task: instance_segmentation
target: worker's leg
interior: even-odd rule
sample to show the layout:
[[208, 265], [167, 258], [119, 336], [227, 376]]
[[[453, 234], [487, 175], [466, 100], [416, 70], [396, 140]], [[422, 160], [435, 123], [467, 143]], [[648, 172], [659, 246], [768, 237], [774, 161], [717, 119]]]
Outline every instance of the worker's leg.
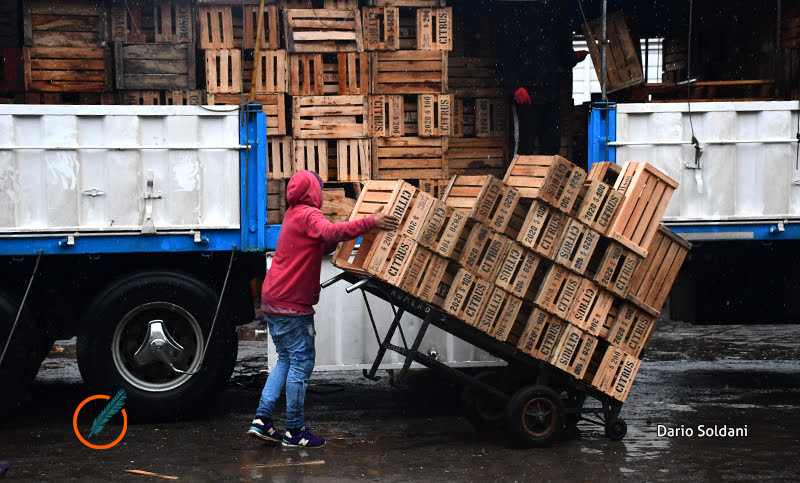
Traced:
[[291, 337], [287, 337], [286, 347], [288, 351], [290, 364], [286, 384], [287, 417], [286, 422], [287, 430], [301, 430], [304, 426], [304, 402], [307, 385], [315, 364], [315, 352], [314, 339], [315, 333], [313, 315], [295, 318], [294, 326], [291, 332]]
[[271, 418], [275, 404], [281, 393], [285, 388], [289, 369], [290, 357], [289, 351], [286, 347], [286, 332], [291, 329], [293, 321], [296, 317], [279, 317], [266, 315], [269, 332], [275, 346], [278, 357], [276, 365], [270, 372], [266, 383], [263, 389], [258, 409], [256, 413], [257, 417], [262, 417]]
[[519, 122], [519, 144], [517, 153], [521, 155], [529, 155], [534, 154], [534, 147], [538, 121], [535, 110], [537, 106], [531, 105], [517, 105], [517, 109]]
[[539, 112], [540, 132], [540, 151], [542, 154], [553, 155], [560, 153], [561, 141], [561, 133], [562, 111], [560, 103], [541, 104]]

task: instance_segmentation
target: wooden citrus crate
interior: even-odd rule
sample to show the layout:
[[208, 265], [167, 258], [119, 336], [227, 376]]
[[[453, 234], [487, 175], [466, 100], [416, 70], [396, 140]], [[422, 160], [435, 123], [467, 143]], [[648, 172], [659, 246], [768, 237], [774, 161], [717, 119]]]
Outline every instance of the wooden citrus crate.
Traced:
[[608, 231], [622, 199], [622, 195], [607, 184], [599, 180], [590, 180], [584, 185], [585, 191], [575, 217], [580, 221], [603, 235], [607, 234]]
[[117, 92], [118, 103], [126, 105], [205, 105], [205, 92], [200, 90], [188, 91], [172, 91], [126, 90]]
[[605, 351], [596, 373], [593, 377], [591, 383], [592, 386], [622, 402], [626, 400], [633, 382], [640, 366], [641, 361], [634, 357], [625, 353], [611, 345]]
[[488, 245], [480, 258], [477, 267], [476, 273], [486, 279], [492, 281], [496, 279], [499, 271], [509, 252], [514, 242], [498, 232], [491, 235]]
[[283, 13], [287, 48], [291, 53], [302, 52], [363, 52], [361, 17], [357, 9], [342, 10], [338, 9], [285, 9]]
[[23, 38], [25, 46], [34, 47], [63, 47], [86, 48], [104, 48], [108, 39], [107, 26], [107, 10], [101, 2], [86, 2], [78, 0], [26, 0], [23, 4]]
[[268, 139], [268, 179], [289, 179], [294, 174], [293, 159], [293, 148], [291, 136], [273, 136]]
[[628, 299], [657, 317], [661, 310], [688, 252], [691, 248], [691, 244], [661, 224], [648, 249], [648, 255], [635, 272], [629, 285], [631, 289], [628, 295]]
[[421, 240], [426, 227], [425, 222], [434, 206], [436, 199], [428, 193], [421, 190], [414, 200], [404, 224], [400, 229], [400, 233], [416, 241]]
[[546, 311], [562, 319], [566, 318], [575, 299], [582, 281], [581, 277], [558, 265], [552, 265], [545, 276], [538, 293], [534, 301], [534, 304]]
[[370, 63], [368, 53], [353, 53], [325, 54], [318, 53], [294, 54], [289, 55], [289, 92], [293, 95], [365, 95], [369, 93], [370, 77]]
[[267, 180], [267, 224], [281, 224], [287, 209], [286, 192], [286, 182], [282, 180]]
[[[287, 134], [286, 121], [286, 109], [285, 102], [287, 97], [283, 94], [257, 94], [252, 102], [262, 105], [262, 112], [266, 113], [267, 133], [268, 136], [282, 136]], [[207, 93], [207, 101], [209, 105], [239, 105], [245, 103], [249, 98], [240, 93], [231, 94]]]
[[588, 368], [588, 364], [597, 346], [597, 338], [586, 333], [579, 328], [573, 325], [567, 325], [563, 332], [555, 349], [550, 359], [550, 363], [557, 368], [569, 373], [579, 379], [583, 377]]
[[373, 177], [380, 179], [398, 179], [443, 178], [447, 177], [446, 168], [446, 145], [441, 138], [404, 137], [400, 138], [378, 138], [372, 140], [373, 156]]
[[318, 173], [324, 181], [355, 182], [369, 179], [370, 167], [370, 145], [368, 140], [359, 139], [345, 140], [314, 140], [294, 139], [294, 171], [304, 169]]
[[195, 44], [132, 44], [117, 42], [114, 46], [116, 85], [117, 89], [162, 90], [194, 90], [196, 86]]
[[292, 124], [294, 137], [298, 139], [333, 139], [340, 138], [360, 139], [368, 137], [368, 123], [369, 117], [367, 96], [298, 96], [293, 98], [292, 115]]
[[601, 181], [606, 184], [612, 186], [615, 184], [621, 173], [622, 167], [614, 162], [609, 162], [600, 162], [592, 163], [590, 170], [587, 177], [587, 181]]
[[[425, 276], [433, 257], [436, 257], [432, 252], [407, 237], [403, 236], [404, 239], [409, 240], [413, 249], [405, 255], [399, 247], [396, 250], [394, 258], [385, 272], [395, 280], [392, 284], [411, 295], [418, 296], [420, 285], [424, 284]], [[409, 259], [401, 276], [395, 275], [395, 261], [405, 256]]]
[[392, 246], [387, 254], [387, 258], [380, 272], [376, 274], [377, 278], [383, 280], [392, 285], [400, 287], [406, 284], [406, 278], [413, 278], [414, 274], [408, 273], [415, 266], [412, 262], [416, 257], [418, 252], [422, 252], [423, 258], [428, 250], [421, 246], [414, 240], [401, 234], [394, 237]]
[[[608, 308], [610, 308], [610, 300], [606, 302], [609, 307], [603, 307], [603, 299], [599, 298], [601, 290], [602, 289], [588, 279], [582, 279], [573, 303], [564, 319], [571, 324], [582, 329], [587, 330], [587, 325], [592, 316], [598, 317], [599, 315], [606, 316]], [[605, 313], [599, 314], [593, 314], [593, 312], [605, 310]]]
[[[393, 214], [403, 221], [406, 209], [410, 206], [417, 191], [412, 185], [402, 181], [385, 181], [367, 180], [364, 185], [349, 220], [353, 221], [371, 215], [379, 208], [384, 207], [387, 213]], [[374, 230], [362, 236], [360, 245], [357, 251], [353, 255], [357, 240], [351, 240], [339, 244], [333, 256], [332, 261], [335, 266], [343, 270], [365, 276], [371, 273], [366, 270], [371, 258], [375, 255], [379, 244], [383, 246], [380, 251], [385, 256], [391, 248], [395, 232], [387, 232]]]
[[[524, 332], [528, 319], [530, 316], [531, 307], [518, 298], [513, 296], [506, 296], [503, 304], [500, 308], [499, 316], [496, 319], [490, 333], [493, 337], [509, 344], [516, 346]], [[495, 290], [499, 290], [495, 286]]]
[[583, 275], [590, 263], [591, 258], [600, 240], [600, 234], [578, 221], [573, 219], [569, 219], [565, 227], [557, 248], [555, 252], [554, 260], [558, 263], [570, 269], [578, 274]]
[[222, 94], [241, 93], [243, 88], [241, 65], [242, 59], [241, 51], [237, 49], [210, 49], [205, 51], [206, 90], [210, 94]]
[[540, 200], [535, 200], [531, 205], [516, 241], [526, 247], [547, 258], [551, 258], [555, 256], [558, 245], [568, 219], [564, 214]]
[[419, 8], [417, 11], [417, 24], [416, 29], [417, 39], [416, 50], [433, 50], [448, 51], [452, 50], [453, 34], [453, 11], [451, 7], [443, 8]]
[[472, 226], [465, 214], [437, 200], [435, 200], [424, 222], [424, 229], [420, 239], [421, 243], [443, 257], [453, 258], [457, 261], [462, 250], [456, 251], [463, 234], [470, 232]]
[[561, 335], [566, 328], [568, 324], [549, 313], [536, 307], [531, 313], [527, 321], [525, 328], [516, 345], [519, 350], [537, 359], [549, 361], [555, 351]]
[[651, 315], [645, 311], [638, 308], [632, 304], [628, 303], [622, 305], [610, 328], [606, 338], [611, 344], [621, 349], [631, 355], [638, 358], [643, 350], [648, 344], [654, 328], [658, 320], [658, 316]]
[[460, 268], [456, 275], [444, 302], [443, 308], [446, 312], [470, 325], [474, 325], [482, 309], [490, 294], [492, 288], [492, 284], [485, 280], [477, 276], [464, 268]]
[[[606, 22], [608, 45], [606, 57], [607, 92], [612, 92], [629, 87], [646, 83], [643, 75], [639, 51], [632, 41], [624, 16], [620, 11], [607, 16]], [[602, 79], [601, 46], [603, 23], [601, 18], [593, 20], [582, 27], [587, 41], [587, 46], [598, 77]]]
[[[492, 225], [499, 211], [503, 210], [499, 216], [504, 217], [498, 221], [495, 226], [502, 226], [509, 210], [504, 204], [505, 196], [508, 192], [507, 187], [502, 181], [492, 176], [473, 176], [457, 175], [452, 177], [448, 186], [442, 196], [442, 200], [476, 220], [487, 225]], [[511, 203], [519, 197], [510, 196]]]
[[[376, 236], [374, 242], [370, 247], [364, 265], [364, 269], [369, 273], [377, 276], [381, 274], [385, 268], [397, 240], [401, 236], [398, 231], [386, 232], [388, 231], [380, 231]], [[417, 195], [417, 189], [410, 185], [402, 187], [404, 188], [398, 197], [396, 202], [389, 207], [390, 212], [395, 216], [403, 223], [411, 205], [414, 199]]]
[[23, 47], [24, 86], [26, 91], [51, 92], [103, 92], [111, 88], [111, 56], [107, 49], [99, 48], [57, 47]]
[[451, 131], [452, 101], [452, 96], [444, 94], [422, 94], [417, 96], [407, 95], [373, 95], [370, 99], [370, 137], [400, 137], [409, 136], [434, 137], [449, 136]]
[[370, 91], [374, 94], [439, 94], [447, 92], [447, 51], [381, 51], [371, 53], [372, 86]]
[[[411, 9], [404, 7], [401, 11], [398, 4], [384, 7], [366, 7], [362, 9], [363, 19], [362, 24], [363, 28], [364, 46], [366, 50], [384, 50], [388, 51], [406, 48], [413, 50], [444, 50], [448, 51], [452, 49], [452, 8], [419, 8]], [[400, 41], [404, 34], [402, 26], [412, 24], [415, 40], [411, 45]]]
[[624, 195], [622, 203], [612, 224], [608, 231], [609, 235], [641, 256], [646, 258], [648, 249], [674, 191], [678, 187], [678, 183], [647, 163], [626, 162], [622, 168], [622, 172], [613, 187]]
[[434, 196], [434, 198], [439, 199], [441, 195], [444, 191], [449, 183], [449, 180], [441, 179], [419, 179], [419, 186], [420, 190], [424, 191]]
[[[255, 78], [255, 93], [259, 94], [264, 93], [286, 93], [289, 89], [287, 66], [287, 52], [284, 50], [261, 50], [259, 54], [260, 60], [258, 69]], [[242, 63], [243, 69], [243, 92], [250, 92], [253, 80], [253, 71], [255, 64], [254, 58], [245, 58]], [[247, 51], [246, 55], [250, 56], [254, 54]]]
[[619, 312], [620, 302], [609, 292], [601, 288], [597, 291], [597, 296], [592, 309], [582, 328], [591, 334], [604, 339], [607, 337], [611, 327]]
[[598, 285], [607, 289], [622, 298], [626, 297], [632, 286], [633, 279], [638, 272], [638, 268], [643, 258], [617, 241], [603, 242], [604, 246], [598, 251], [602, 256], [592, 278]]
[[398, 50], [400, 46], [399, 32], [400, 28], [400, 12], [398, 7], [394, 6], [388, 6], [386, 7], [366, 7], [362, 8], [362, 23], [364, 47], [365, 50]]
[[502, 261], [495, 280], [495, 284], [513, 295], [526, 301], [531, 302], [535, 299], [539, 286], [546, 270], [541, 258], [529, 250], [516, 243], [512, 243], [506, 256]]
[[601, 358], [594, 374], [586, 374], [591, 377], [591, 385], [605, 394], [612, 386], [618, 370], [626, 355], [623, 351], [613, 346], [604, 346], [597, 354]]
[[430, 302], [439, 307], [443, 306], [445, 298], [453, 281], [454, 275], [457, 271], [457, 265], [449, 260], [434, 253], [423, 271], [424, 275], [415, 294], [423, 301]]
[[538, 198], [566, 213], [570, 213], [586, 177], [586, 172], [560, 156], [529, 156], [517, 155], [512, 162], [504, 179], [506, 183], [520, 190], [524, 198]]
[[488, 334], [492, 333], [495, 326], [502, 313], [504, 305], [511, 295], [498, 287], [494, 287], [491, 291], [484, 307], [483, 311], [476, 322], [475, 327]]
[[502, 86], [497, 73], [494, 62], [490, 57], [465, 57], [450, 55], [448, 70], [449, 76], [448, 83], [449, 91], [459, 97], [468, 97], [475, 98], [479, 97], [494, 98], [502, 97], [503, 93]]
[[194, 20], [191, 0], [157, 0], [146, 7], [138, 2], [126, 2], [122, 0], [113, 0], [110, 11], [110, 32], [112, 41], [132, 43], [141, 42], [154, 43], [194, 43]]
[[628, 396], [636, 375], [641, 365], [641, 361], [630, 355], [625, 355], [624, 359], [620, 365], [617, 372], [614, 377], [611, 387], [608, 389], [607, 394], [622, 402], [626, 400]]
[[458, 114], [453, 119], [454, 129], [453, 137], [501, 138], [505, 137], [506, 130], [507, 102], [503, 99], [481, 98], [456, 98], [454, 102], [454, 112]]
[[482, 254], [487, 250], [492, 234], [491, 229], [480, 223], [473, 223], [469, 231], [464, 231], [462, 235], [463, 242], [459, 242], [455, 251], [458, 255], [458, 261], [461, 266], [474, 273], [477, 273], [477, 267], [480, 262]]
[[[469, 175], [490, 174], [501, 178], [506, 170], [505, 147], [505, 140], [501, 138], [459, 138], [451, 137], [448, 142], [448, 167], [450, 175]], [[456, 127], [453, 122], [451, 129]]]

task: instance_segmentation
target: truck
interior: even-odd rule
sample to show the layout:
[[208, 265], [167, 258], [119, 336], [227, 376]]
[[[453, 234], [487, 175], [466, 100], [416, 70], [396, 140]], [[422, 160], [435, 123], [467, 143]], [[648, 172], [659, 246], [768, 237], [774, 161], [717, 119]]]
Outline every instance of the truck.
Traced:
[[77, 336], [77, 360], [81, 375], [93, 393], [108, 394], [124, 387], [133, 414], [172, 418], [200, 408], [229, 379], [237, 357], [237, 326], [254, 320], [254, 295], [265, 272], [265, 252], [276, 245], [279, 226], [267, 226], [267, 192], [266, 120], [260, 106], [134, 106], [0, 105], [0, 344], [3, 354], [0, 363], [0, 414], [9, 414], [27, 389], [54, 340]]

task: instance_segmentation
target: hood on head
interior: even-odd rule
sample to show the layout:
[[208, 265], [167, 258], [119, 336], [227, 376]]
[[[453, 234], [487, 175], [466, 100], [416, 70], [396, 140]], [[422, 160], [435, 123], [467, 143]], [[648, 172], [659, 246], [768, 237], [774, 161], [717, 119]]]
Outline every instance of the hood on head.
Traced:
[[323, 203], [322, 190], [322, 182], [318, 175], [312, 172], [305, 170], [299, 170], [291, 178], [287, 187], [287, 200], [290, 206], [294, 206], [299, 204], [311, 206], [317, 208], [321, 208]]

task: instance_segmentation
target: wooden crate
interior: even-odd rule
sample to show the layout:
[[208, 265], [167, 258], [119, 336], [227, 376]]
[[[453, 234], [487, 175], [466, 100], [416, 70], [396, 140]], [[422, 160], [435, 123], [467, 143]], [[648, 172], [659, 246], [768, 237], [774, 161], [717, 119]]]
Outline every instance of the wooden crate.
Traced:
[[453, 10], [450, 6], [443, 8], [420, 8], [417, 12], [417, 28], [416, 30], [417, 38], [416, 50], [431, 50], [448, 51], [452, 50], [453, 34]]
[[[287, 134], [286, 121], [286, 96], [283, 94], [257, 94], [252, 102], [262, 105], [262, 112], [266, 113], [267, 133], [268, 136], [283, 136]], [[207, 101], [209, 105], [239, 105], [248, 101], [249, 97], [241, 93], [231, 94], [223, 94], [207, 93]]]
[[433, 198], [439, 199], [443, 193], [449, 183], [449, 180], [441, 179], [419, 179], [419, 186], [420, 190], [429, 193], [435, 197]]
[[643, 350], [648, 344], [654, 328], [658, 320], [658, 316], [653, 316], [629, 303], [622, 305], [611, 326], [605, 338], [613, 345], [625, 351], [626, 353], [638, 358]]
[[565, 227], [561, 238], [558, 247], [555, 252], [555, 262], [570, 269], [578, 274], [583, 275], [590, 263], [591, 258], [600, 239], [600, 235], [594, 230], [574, 219], [569, 219]]
[[114, 46], [116, 89], [165, 90], [194, 90], [196, 86], [195, 44], [132, 44], [117, 42]]
[[539, 200], [535, 200], [532, 204], [516, 240], [522, 245], [547, 258], [555, 256], [558, 245], [568, 219], [563, 213]]
[[[426, 273], [425, 271], [428, 267], [434, 254], [429, 250], [423, 247], [411, 240], [413, 250], [406, 255], [409, 259], [402, 275], [397, 282], [393, 284], [405, 292], [415, 296], [416, 297], [421, 285], [424, 281]], [[393, 262], [386, 271], [394, 273]], [[395, 255], [395, 259], [404, 255], [399, 250]], [[395, 274], [391, 276], [397, 277]]]
[[234, 49], [222, 49], [212, 50], [205, 50], [206, 89], [209, 94], [222, 94], [241, 93], [243, 88], [241, 68], [242, 56], [240, 50]]
[[267, 224], [281, 224], [287, 209], [286, 190], [286, 182], [282, 180], [267, 180]]
[[[366, 7], [362, 9], [363, 19], [362, 24], [363, 28], [364, 46], [366, 50], [384, 50], [388, 51], [406, 48], [413, 50], [443, 50], [448, 51], [452, 49], [452, 8], [423, 8], [409, 9], [404, 7], [401, 11], [398, 4], [384, 7]], [[412, 24], [415, 41], [410, 44], [403, 44], [400, 37], [404, 35], [402, 26]]]
[[113, 0], [110, 10], [110, 35], [112, 41], [131, 43], [141, 42], [154, 43], [195, 43], [192, 3], [190, 0], [157, 0], [145, 8], [143, 4], [135, 2], [126, 2], [122, 0]]
[[510, 296], [511, 295], [498, 287], [494, 287], [491, 291], [484, 307], [483, 311], [476, 322], [475, 327], [488, 334], [491, 334], [503, 311], [503, 307]]
[[634, 357], [625, 353], [611, 345], [606, 350], [594, 376], [591, 382], [592, 386], [622, 402], [626, 400], [633, 382], [640, 366], [641, 361]]
[[356, 182], [369, 179], [370, 163], [370, 148], [368, 140], [310, 140], [294, 139], [294, 171], [304, 169], [318, 173], [323, 181]]
[[370, 99], [370, 136], [375, 137], [402, 137], [406, 136], [435, 137], [449, 136], [451, 131], [452, 109], [452, 96], [444, 94], [423, 94], [415, 96], [387, 95], [373, 95]]
[[[392, 246], [387, 254], [387, 258], [380, 272], [376, 274], [377, 278], [381, 279], [394, 286], [401, 287], [406, 284], [407, 276], [412, 279], [414, 274], [408, 273], [415, 266], [412, 262], [415, 258], [418, 252], [421, 250], [423, 257], [428, 250], [421, 246], [414, 240], [401, 234], [394, 237]], [[420, 275], [416, 271], [415, 275]]]
[[398, 50], [400, 46], [399, 32], [400, 28], [400, 9], [395, 6], [388, 6], [386, 7], [366, 7], [362, 8], [362, 22], [364, 49], [369, 51], [374, 50]]
[[103, 92], [111, 88], [111, 58], [108, 50], [101, 48], [57, 47], [23, 47], [24, 86], [26, 91], [51, 92]]
[[549, 361], [556, 349], [561, 335], [568, 325], [567, 323], [550, 314], [543, 310], [536, 308], [531, 313], [527, 321], [525, 328], [516, 345], [519, 350], [537, 359]]
[[198, 20], [200, 25], [200, 48], [206, 50], [229, 50], [236, 47], [233, 37], [233, 7], [229, 5], [214, 5], [206, 7], [199, 7], [197, 13]]
[[591, 310], [582, 328], [591, 334], [605, 339], [619, 311], [619, 304], [611, 293], [601, 288], [599, 289]]
[[628, 295], [628, 299], [657, 317], [660, 312], [688, 252], [691, 248], [691, 244], [661, 224], [648, 249], [648, 254], [634, 274], [629, 285], [631, 290]]
[[31, 47], [48, 47], [101, 48], [105, 46], [108, 39], [107, 30], [107, 10], [101, 2], [86, 2], [78, 0], [26, 0], [23, 4], [23, 29], [24, 45]]
[[443, 178], [447, 177], [446, 166], [446, 143], [440, 138], [404, 137], [400, 138], [378, 138], [372, 140], [372, 160], [373, 164], [372, 169], [373, 177], [379, 179], [398, 179]]
[[333, 223], [346, 221], [355, 205], [356, 200], [347, 197], [344, 188], [337, 187], [333, 188], [325, 187], [323, 190], [323, 204], [320, 209], [327, 220]]
[[268, 179], [289, 179], [294, 174], [293, 159], [293, 148], [291, 136], [273, 136], [268, 139]]
[[497, 278], [498, 273], [510, 250], [514, 242], [503, 235], [495, 232], [491, 236], [487, 247], [479, 259], [476, 272], [480, 276], [488, 280], [493, 281]]
[[382, 51], [371, 53], [372, 84], [371, 89], [372, 94], [439, 94], [447, 92], [447, 51]]
[[609, 242], [604, 242], [598, 254], [602, 253], [599, 263], [591, 278], [600, 286], [612, 292], [621, 298], [625, 298], [630, 290], [632, 285], [631, 283], [638, 271], [637, 270], [643, 258], [623, 245], [614, 241]]
[[582, 200], [575, 215], [577, 219], [603, 235], [607, 234], [621, 201], [622, 195], [607, 184], [599, 180], [591, 180], [586, 183], [584, 187], [586, 191], [583, 195]]
[[484, 306], [489, 296], [492, 289], [492, 284], [461, 267], [457, 273], [449, 292], [445, 299], [443, 307], [446, 312], [470, 325], [474, 325]]
[[362, 39], [361, 16], [356, 9], [345, 10], [333, 9], [288, 9], [283, 11], [287, 48], [291, 53], [302, 52], [360, 52], [364, 51]]
[[517, 297], [532, 303], [538, 291], [538, 285], [543, 277], [545, 268], [541, 258], [519, 244], [513, 243], [509, 248], [508, 254], [502, 262], [495, 281], [496, 285]]
[[454, 112], [458, 113], [454, 118], [454, 137], [500, 138], [504, 138], [506, 133], [507, 103], [505, 99], [481, 98], [457, 98], [454, 102]]
[[587, 177], [587, 181], [601, 181], [606, 184], [613, 186], [616, 182], [620, 175], [622, 170], [622, 166], [615, 163], [606, 161], [607, 162], [600, 162], [592, 163]]
[[[260, 60], [258, 69], [255, 78], [255, 93], [259, 94], [264, 93], [286, 93], [289, 89], [287, 66], [287, 52], [284, 50], [261, 50], [259, 54]], [[249, 93], [253, 80], [253, 70], [255, 63], [253, 58], [245, 58], [242, 63], [243, 69], [243, 91]], [[253, 55], [252, 51], [244, 54], [249, 57]]]
[[292, 114], [292, 124], [294, 137], [298, 139], [331, 139], [340, 138], [360, 139], [368, 137], [368, 123], [369, 117], [367, 96], [298, 96], [293, 99]]
[[570, 213], [587, 175], [585, 171], [560, 156], [529, 156], [517, 155], [512, 161], [504, 179], [507, 184], [520, 190], [524, 198], [538, 198], [566, 213]]
[[[629, 32], [624, 16], [620, 11], [607, 16], [607, 31], [606, 68], [607, 76], [606, 91], [610, 93], [625, 88], [645, 83], [639, 52], [634, 43]], [[596, 19], [582, 26], [592, 61], [595, 67], [598, 79], [602, 78], [601, 52], [602, 28], [602, 19]]]
[[566, 318], [575, 299], [582, 281], [581, 277], [558, 265], [552, 265], [544, 278], [538, 293], [534, 301], [535, 305], [552, 314], [562, 319]]
[[426, 228], [425, 222], [434, 206], [437, 200], [424, 191], [420, 191], [415, 199], [404, 224], [400, 229], [400, 233], [418, 242], [422, 237]]
[[465, 230], [462, 234], [463, 241], [460, 240], [454, 253], [458, 255], [457, 259], [461, 266], [474, 273], [477, 273], [477, 268], [480, 262], [482, 254], [486, 251], [491, 238], [492, 232], [484, 225], [480, 223], [473, 223], [469, 231]]
[[424, 222], [424, 229], [419, 241], [425, 246], [429, 248], [441, 256], [450, 258], [454, 257], [457, 261], [460, 251], [456, 256], [456, 248], [464, 232], [469, 233], [471, 226], [466, 215], [442, 202], [435, 200]]
[[628, 396], [636, 375], [641, 365], [641, 361], [630, 355], [626, 355], [623, 361], [620, 365], [617, 372], [614, 377], [611, 387], [608, 389], [607, 394], [613, 397], [621, 402], [625, 402]]
[[599, 335], [600, 329], [604, 323], [613, 302], [613, 296], [591, 281], [587, 279], [582, 279], [573, 303], [565, 319], [569, 323], [584, 330], [593, 335]]
[[475, 98], [479, 97], [498, 98], [503, 96], [503, 89], [492, 58], [486, 57], [463, 57], [450, 55], [449, 60], [448, 71], [449, 75], [448, 84], [449, 91], [459, 97], [468, 97]]
[[368, 54], [362, 53], [316, 54], [289, 54], [289, 92], [293, 95], [365, 95], [369, 93], [370, 65]]
[[623, 199], [620, 207], [607, 233], [616, 240], [643, 257], [647, 257], [647, 251], [658, 228], [664, 213], [675, 189], [679, 184], [648, 163], [627, 162], [623, 165], [621, 174], [613, 187], [622, 193]]
[[602, 357], [590, 384], [605, 394], [612, 386], [620, 366], [626, 355], [623, 351], [613, 346], [608, 346], [604, 351], [597, 353]]
[[550, 360], [551, 364], [580, 380], [585, 376], [595, 351], [598, 345], [598, 339], [574, 326], [568, 324], [561, 337], [553, 355]]
[[501, 138], [457, 138], [451, 137], [448, 141], [448, 169], [450, 175], [469, 175], [490, 174], [501, 178], [506, 170], [505, 147], [505, 140]]
[[513, 296], [508, 296], [501, 307], [500, 314], [491, 330], [490, 335], [497, 339], [512, 345], [516, 346], [520, 340], [525, 330], [527, 322], [530, 316], [531, 307], [518, 298]]
[[443, 306], [445, 298], [453, 280], [453, 275], [457, 270], [455, 264], [449, 260], [434, 253], [423, 271], [424, 275], [415, 294], [423, 301], [430, 302], [439, 307]]
[[193, 90], [191, 91], [170, 91], [166, 92], [166, 105], [206, 105], [206, 94], [204, 90]]
[[[259, 45], [260, 49], [266, 49], [275, 50], [280, 48], [280, 33], [278, 25], [278, 10], [276, 5], [265, 5], [263, 14], [262, 27], [262, 34], [261, 41]], [[243, 5], [243, 48], [248, 49], [255, 49], [257, 37], [257, 35], [259, 5]]]
[[442, 200], [451, 206], [462, 211], [475, 220], [490, 226], [503, 204], [504, 196], [507, 187], [502, 181], [492, 176], [472, 176], [458, 175], [452, 177], [448, 186], [442, 196]]

